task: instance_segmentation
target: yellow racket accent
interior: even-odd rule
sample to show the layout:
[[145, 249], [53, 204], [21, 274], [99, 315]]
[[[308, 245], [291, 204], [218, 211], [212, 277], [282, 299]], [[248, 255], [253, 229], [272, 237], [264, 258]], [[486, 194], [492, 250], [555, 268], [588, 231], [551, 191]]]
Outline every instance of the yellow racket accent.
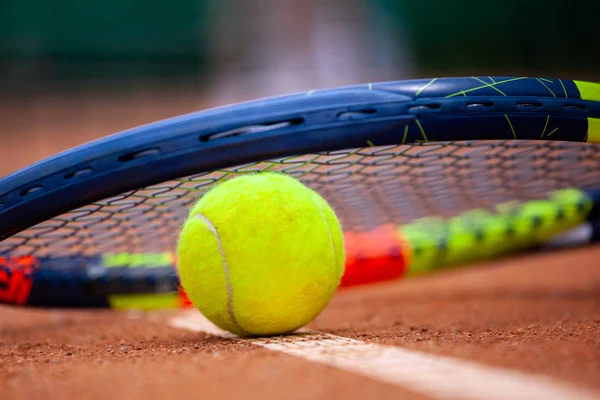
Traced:
[[441, 268], [479, 261], [489, 260], [543, 244], [559, 233], [577, 226], [584, 222], [593, 205], [592, 199], [582, 191], [574, 189], [559, 190], [545, 199], [516, 203], [505, 203], [498, 205], [494, 211], [474, 210], [450, 219], [436, 218], [423, 218], [398, 228], [398, 236], [406, 239], [412, 250], [411, 262], [408, 267], [407, 275], [419, 275]]
[[102, 264], [103, 266], [108, 268], [123, 267], [133, 268], [138, 267], [144, 267], [148, 268], [165, 267], [174, 265], [175, 256], [168, 252], [162, 252], [160, 253], [119, 253], [103, 255]]
[[170, 292], [168, 293], [129, 294], [117, 295], [111, 295], [109, 298], [109, 304], [112, 309], [133, 309], [146, 310], [167, 309], [178, 308], [182, 306], [182, 298], [178, 292]]
[[579, 90], [581, 99], [585, 100], [600, 101], [600, 84], [591, 82], [579, 81], [573, 81]]
[[600, 119], [594, 118], [588, 118], [588, 123], [587, 142], [594, 143], [600, 143]]
[[[600, 84], [596, 83], [583, 81], [578, 81], [573, 81], [579, 90], [581, 99], [586, 100], [596, 101], [600, 101]], [[592, 118], [588, 118], [588, 123], [587, 142], [594, 143], [600, 143], [600, 119]]]

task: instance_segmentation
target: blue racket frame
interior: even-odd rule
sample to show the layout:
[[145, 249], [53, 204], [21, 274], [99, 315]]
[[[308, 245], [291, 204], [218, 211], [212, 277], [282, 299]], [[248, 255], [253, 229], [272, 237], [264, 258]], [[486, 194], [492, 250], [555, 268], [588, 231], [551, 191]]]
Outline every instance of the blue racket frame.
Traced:
[[0, 180], [0, 241], [36, 224], [89, 203], [128, 191], [173, 179], [215, 169], [279, 157], [315, 152], [383, 145], [404, 144], [426, 141], [489, 140], [503, 139], [573, 141], [584, 142], [589, 140], [589, 118], [600, 118], [600, 101], [582, 99], [577, 81], [521, 77], [467, 77], [463, 78], [442, 78], [379, 83], [315, 91], [260, 100], [202, 111], [142, 126], [100, 139], [56, 155], [17, 172]]

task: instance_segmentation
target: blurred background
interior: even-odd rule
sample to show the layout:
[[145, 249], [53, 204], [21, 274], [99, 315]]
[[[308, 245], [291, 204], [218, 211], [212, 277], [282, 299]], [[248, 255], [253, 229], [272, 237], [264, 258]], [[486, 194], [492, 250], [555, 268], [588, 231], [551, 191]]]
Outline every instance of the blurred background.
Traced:
[[0, 0], [0, 176], [78, 144], [144, 123], [205, 108], [256, 98], [347, 84], [438, 76], [477, 75], [534, 75], [548, 77], [600, 80], [600, 55], [598, 51], [600, 2], [595, 0], [181, 0], [106, 0], [102, 2], [71, 0]]

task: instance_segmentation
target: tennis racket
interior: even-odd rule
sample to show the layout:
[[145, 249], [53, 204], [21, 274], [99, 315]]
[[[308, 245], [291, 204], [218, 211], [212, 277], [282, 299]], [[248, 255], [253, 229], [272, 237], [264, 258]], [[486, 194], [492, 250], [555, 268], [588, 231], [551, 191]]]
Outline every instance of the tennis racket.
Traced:
[[597, 191], [600, 186], [600, 84], [579, 81], [520, 77], [472, 77], [388, 82], [316, 91], [249, 102], [185, 115], [118, 133], [53, 156], [0, 180], [0, 301], [7, 304], [49, 307], [75, 307], [152, 308], [186, 306], [187, 302], [179, 287], [172, 253], [180, 227], [190, 206], [211, 187], [236, 175], [276, 170], [292, 175], [322, 194], [335, 208], [346, 231], [348, 262], [343, 285], [354, 285], [427, 272], [434, 269], [561, 242], [559, 235], [587, 225], [592, 233], [576, 243], [594, 241], [597, 212]]
[[[388, 225], [366, 232], [346, 232], [345, 237], [347, 259], [346, 270], [341, 283], [342, 287], [378, 282], [427, 273], [443, 268], [496, 258], [540, 247], [557, 247], [583, 245], [600, 240], [600, 191], [586, 192], [573, 189], [567, 189], [553, 193], [545, 199], [529, 201], [519, 204], [513, 202], [497, 205], [493, 211], [478, 209], [448, 219], [430, 216], [400, 226]], [[176, 255], [171, 252], [156, 253], [110, 253], [92, 256], [34, 258], [30, 256], [0, 257], [0, 269], [10, 274], [12, 291], [3, 293], [14, 304], [43, 307], [143, 308], [148, 309], [188, 307], [190, 303], [181, 289], [176, 271]]]

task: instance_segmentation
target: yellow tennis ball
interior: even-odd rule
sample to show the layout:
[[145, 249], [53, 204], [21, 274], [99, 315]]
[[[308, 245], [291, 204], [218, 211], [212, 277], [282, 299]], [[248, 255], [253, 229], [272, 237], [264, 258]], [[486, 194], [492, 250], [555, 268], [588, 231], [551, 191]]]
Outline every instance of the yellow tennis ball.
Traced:
[[315, 318], [326, 306], [336, 291], [344, 271], [345, 257], [342, 228], [332, 208], [320, 195], [297, 180], [284, 174], [265, 172], [231, 179], [210, 190], [192, 208], [180, 234], [177, 249], [179, 275], [183, 287], [191, 301], [207, 318], [220, 328], [242, 336], [263, 336], [290, 333], [304, 326]]

